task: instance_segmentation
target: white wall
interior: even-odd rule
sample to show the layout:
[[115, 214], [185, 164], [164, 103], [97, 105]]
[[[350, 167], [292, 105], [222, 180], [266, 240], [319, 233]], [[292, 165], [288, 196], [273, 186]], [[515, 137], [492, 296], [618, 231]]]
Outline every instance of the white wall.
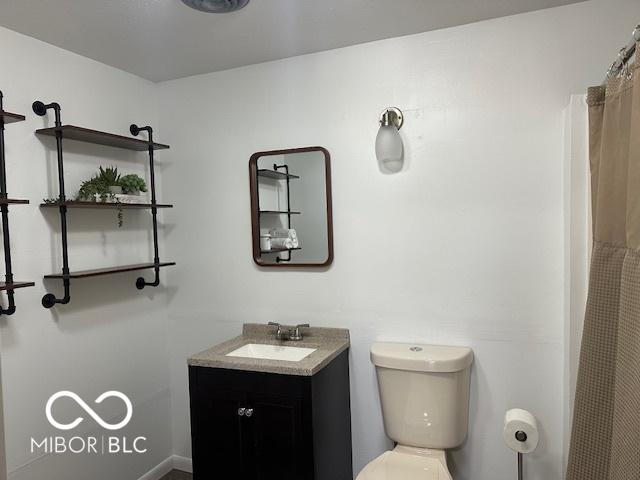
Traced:
[[[190, 455], [186, 356], [239, 333], [242, 322], [309, 322], [314, 325], [348, 327], [351, 331], [352, 409], [355, 471], [390, 446], [383, 432], [373, 369], [367, 351], [375, 339], [468, 345], [475, 351], [469, 440], [450, 456], [455, 479], [491, 480], [515, 477], [515, 457], [501, 442], [503, 411], [516, 406], [531, 410], [541, 421], [541, 449], [527, 459], [527, 479], [560, 480], [563, 436], [563, 110], [570, 96], [597, 82], [640, 17], [640, 5], [634, 0], [601, 0], [185, 79], [162, 84], [160, 93], [163, 135], [181, 158], [168, 166], [164, 179], [167, 196], [179, 205], [167, 218], [178, 226], [168, 234], [168, 250], [182, 265], [168, 279], [175, 290], [169, 307], [173, 408], [173, 443], [176, 454]], [[332, 154], [336, 261], [329, 270], [304, 271], [260, 270], [252, 261], [247, 161], [254, 151], [323, 144]], [[405, 113], [406, 170], [395, 176], [380, 175], [373, 153], [379, 113], [387, 106], [399, 106]]]
[[[40, 300], [46, 291], [62, 294], [61, 281], [42, 282], [42, 275], [61, 269], [60, 227], [56, 210], [42, 211], [37, 207], [44, 197], [56, 197], [55, 142], [36, 138], [33, 131], [54, 120], [38, 117], [30, 110], [33, 100], [56, 101], [62, 105], [62, 119], [67, 123], [124, 134], [132, 122], [157, 126], [158, 110], [155, 85], [134, 76], [15, 33], [0, 28], [0, 89], [4, 90], [6, 110], [28, 115], [26, 122], [6, 126], [9, 196], [29, 199], [32, 205], [11, 208], [10, 216], [15, 278], [35, 281], [37, 287], [16, 291], [18, 311], [14, 316], [0, 318], [3, 387], [9, 480], [72, 479], [135, 479], [171, 455], [170, 406], [165, 288], [140, 292], [134, 287], [136, 273], [71, 282], [71, 304], [49, 311], [41, 307]], [[29, 437], [38, 438], [57, 433], [44, 417], [45, 403], [52, 394], [63, 389], [73, 390], [89, 403], [106, 390], [119, 390], [129, 395], [134, 404], [133, 420], [123, 434], [149, 436], [150, 454], [108, 457], [30, 455]], [[152, 260], [149, 212], [125, 212], [125, 227], [117, 229], [115, 211], [71, 211], [69, 215], [70, 262], [72, 270]], [[146, 174], [146, 155], [70, 142], [65, 147], [65, 163], [68, 194], [74, 194], [81, 179], [90, 175], [98, 166], [114, 164], [127, 171]], [[61, 401], [56, 408], [60, 418], [74, 418], [83, 413], [75, 403]], [[105, 405], [97, 409], [106, 419], [124, 414], [120, 403], [105, 401]], [[76, 430], [79, 435], [91, 432], [98, 426], [89, 420]], [[173, 157], [170, 153], [159, 155], [162, 163]]]

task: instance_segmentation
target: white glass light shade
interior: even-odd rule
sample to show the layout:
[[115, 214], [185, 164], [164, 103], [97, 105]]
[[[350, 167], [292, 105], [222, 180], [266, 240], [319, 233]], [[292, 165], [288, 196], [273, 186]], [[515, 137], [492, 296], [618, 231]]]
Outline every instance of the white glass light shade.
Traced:
[[394, 125], [382, 125], [377, 135], [375, 148], [380, 170], [384, 173], [395, 173], [400, 171], [403, 166], [403, 155], [404, 151], [403, 147], [403, 143], [398, 130]]

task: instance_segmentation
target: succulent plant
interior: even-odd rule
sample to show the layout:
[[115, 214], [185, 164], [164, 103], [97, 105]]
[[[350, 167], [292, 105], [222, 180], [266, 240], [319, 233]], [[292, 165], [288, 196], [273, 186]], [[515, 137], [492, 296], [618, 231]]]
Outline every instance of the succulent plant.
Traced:
[[104, 183], [108, 186], [120, 186], [120, 177], [117, 167], [107, 167], [106, 169], [101, 166], [100, 165], [99, 170], [98, 179]]
[[123, 193], [128, 194], [136, 194], [140, 192], [147, 192], [147, 187], [145, 181], [139, 176], [135, 174], [129, 174], [120, 178], [119, 185], [123, 188]]

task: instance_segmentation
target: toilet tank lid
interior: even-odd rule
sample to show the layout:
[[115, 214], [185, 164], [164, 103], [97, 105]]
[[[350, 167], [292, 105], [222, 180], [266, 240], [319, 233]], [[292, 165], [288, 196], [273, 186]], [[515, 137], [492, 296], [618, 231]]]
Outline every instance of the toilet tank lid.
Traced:
[[473, 360], [473, 351], [467, 347], [444, 346], [398, 343], [380, 342], [372, 344], [371, 351], [371, 360], [374, 365], [393, 369], [413, 371], [432, 372], [454, 372], [461, 371], [470, 366]]

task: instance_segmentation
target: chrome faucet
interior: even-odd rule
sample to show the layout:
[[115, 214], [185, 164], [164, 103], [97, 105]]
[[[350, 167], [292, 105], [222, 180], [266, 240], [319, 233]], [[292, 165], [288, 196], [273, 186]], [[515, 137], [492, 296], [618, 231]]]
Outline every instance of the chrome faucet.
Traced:
[[277, 328], [275, 332], [275, 338], [278, 340], [300, 341], [303, 340], [302, 328], [308, 328], [310, 327], [309, 323], [296, 325], [295, 327], [284, 326], [274, 322], [269, 322], [268, 325], [270, 326], [274, 326]]

